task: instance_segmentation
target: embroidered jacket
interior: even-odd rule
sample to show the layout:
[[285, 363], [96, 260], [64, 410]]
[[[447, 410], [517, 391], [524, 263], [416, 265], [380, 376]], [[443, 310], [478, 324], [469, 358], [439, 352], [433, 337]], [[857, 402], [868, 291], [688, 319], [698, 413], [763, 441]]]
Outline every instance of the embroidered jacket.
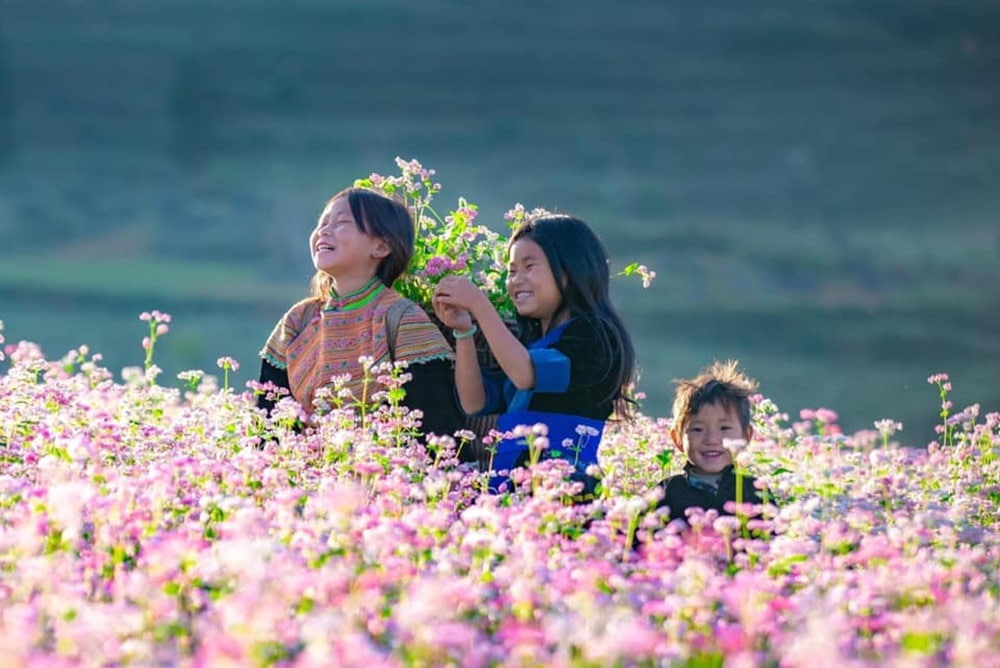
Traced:
[[[310, 413], [314, 409], [313, 401], [318, 390], [331, 383], [334, 376], [347, 376], [346, 386], [361, 400], [363, 389], [363, 368], [359, 358], [363, 356], [369, 357], [377, 364], [389, 360], [389, 347], [386, 338], [386, 313], [393, 302], [403, 297], [386, 286], [376, 277], [359, 291], [343, 296], [331, 294], [324, 302], [310, 297], [297, 303], [279, 321], [259, 354], [273, 368], [286, 371], [288, 386], [294, 398]], [[395, 361], [405, 361], [416, 364], [439, 360], [450, 362], [454, 359], [453, 352], [441, 333], [421, 308], [410, 308], [400, 322], [395, 347]], [[363, 391], [370, 396], [382, 387], [370, 385]]]

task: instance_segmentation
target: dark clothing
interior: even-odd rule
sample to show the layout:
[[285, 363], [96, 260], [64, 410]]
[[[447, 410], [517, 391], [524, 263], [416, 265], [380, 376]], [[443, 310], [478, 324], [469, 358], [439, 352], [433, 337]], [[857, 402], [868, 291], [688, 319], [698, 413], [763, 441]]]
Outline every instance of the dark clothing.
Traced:
[[[260, 384], [269, 382], [278, 387], [290, 391], [290, 387], [287, 370], [275, 367], [266, 360], [262, 359], [259, 380]], [[265, 409], [269, 413], [274, 408], [276, 401], [269, 400], [263, 393], [257, 397], [257, 407]]]
[[575, 317], [527, 346], [535, 369], [536, 383], [534, 390], [518, 391], [499, 369], [484, 375], [488, 406], [483, 412], [507, 412], [513, 410], [523, 410], [580, 416], [604, 422], [614, 411], [613, 397], [616, 393], [618, 379], [614, 374], [617, 351], [602, 349], [597, 329], [593, 321], [584, 317]]
[[[424, 434], [452, 435], [465, 426], [465, 419], [455, 401], [453, 391], [454, 379], [451, 361], [442, 359], [436, 359], [425, 362], [410, 364], [406, 371], [412, 375], [411, 380], [403, 386], [407, 393], [401, 403], [408, 408], [423, 411], [422, 430]], [[289, 388], [287, 371], [273, 366], [265, 358], [261, 365], [260, 382], [269, 381], [279, 387]], [[274, 406], [274, 402], [268, 400], [262, 395], [258, 397], [257, 406], [270, 411]]]
[[[670, 512], [670, 519], [686, 519], [685, 509], [696, 507], [716, 510], [721, 514], [729, 514], [724, 507], [727, 502], [736, 500], [736, 477], [734, 467], [731, 465], [724, 469], [718, 483], [718, 489], [714, 490], [709, 484], [696, 479], [690, 475], [690, 465], [686, 465], [684, 473], [672, 476], [661, 483], [665, 489], [664, 497], [657, 505], [658, 509], [668, 505]], [[756, 487], [754, 478], [744, 474], [742, 484], [742, 497], [744, 503], [761, 504], [762, 500]]]
[[[593, 321], [584, 317], [574, 317], [526, 346], [534, 369], [535, 383], [531, 390], [519, 390], [500, 372], [483, 373], [486, 404], [481, 413], [499, 413], [498, 430], [507, 433], [519, 425], [547, 424], [549, 448], [542, 454], [543, 458], [557, 456], [572, 463], [576, 469], [575, 478], [585, 483], [587, 494], [593, 495], [597, 481], [585, 473], [588, 466], [595, 463], [606, 420], [614, 410], [613, 398], [617, 391], [616, 352], [602, 348], [598, 331]], [[524, 464], [529, 456], [528, 440], [522, 436], [500, 441], [492, 463], [494, 471], [509, 470]], [[508, 480], [505, 476], [493, 475], [489, 488], [496, 490]]]

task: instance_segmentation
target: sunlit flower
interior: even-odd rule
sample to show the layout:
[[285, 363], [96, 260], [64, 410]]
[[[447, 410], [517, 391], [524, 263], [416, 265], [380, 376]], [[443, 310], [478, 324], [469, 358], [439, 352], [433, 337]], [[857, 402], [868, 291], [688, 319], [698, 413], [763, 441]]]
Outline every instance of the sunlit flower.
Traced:
[[236, 371], [239, 369], [239, 365], [238, 361], [228, 356], [223, 356], [225, 357], [220, 357], [217, 361], [217, 366], [220, 368], [225, 370]]

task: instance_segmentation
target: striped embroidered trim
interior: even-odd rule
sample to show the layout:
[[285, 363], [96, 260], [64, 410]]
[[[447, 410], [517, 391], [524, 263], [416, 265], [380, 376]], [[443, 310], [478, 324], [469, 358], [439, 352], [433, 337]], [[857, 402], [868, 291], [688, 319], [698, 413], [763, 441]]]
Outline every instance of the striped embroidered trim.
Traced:
[[331, 293], [324, 304], [323, 310], [344, 312], [356, 310], [364, 307], [369, 304], [379, 296], [386, 287], [377, 276], [359, 290], [344, 296], [338, 296], [331, 289]]
[[445, 360], [450, 361], [454, 359], [453, 353], [440, 353], [438, 354], [408, 359], [407, 362], [410, 364], [419, 364], [437, 360]]
[[272, 366], [279, 369], [287, 369], [287, 364], [279, 360], [265, 350], [262, 350], [260, 354], [261, 358], [268, 362]]

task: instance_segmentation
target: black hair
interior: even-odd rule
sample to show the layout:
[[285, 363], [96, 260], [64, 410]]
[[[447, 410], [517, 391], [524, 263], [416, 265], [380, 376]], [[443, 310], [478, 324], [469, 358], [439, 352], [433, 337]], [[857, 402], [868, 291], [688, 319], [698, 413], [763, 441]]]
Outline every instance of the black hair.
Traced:
[[675, 379], [676, 388], [673, 410], [674, 427], [680, 430], [704, 405], [711, 404], [720, 405], [728, 410], [732, 408], [737, 414], [743, 432], [751, 427], [751, 406], [749, 397], [758, 389], [758, 383], [740, 370], [738, 361], [730, 359], [725, 362], [715, 361], [712, 365], [701, 370], [697, 377], [690, 379]]
[[[535, 242], [545, 254], [561, 296], [561, 302], [553, 317], [553, 321], [563, 314], [590, 320], [598, 334], [598, 343], [609, 362], [607, 374], [615, 380], [613, 393], [605, 398], [613, 402], [618, 417], [630, 418], [636, 403], [630, 395], [635, 366], [635, 352], [629, 333], [610, 300], [610, 272], [608, 254], [604, 244], [584, 221], [568, 215], [547, 215], [525, 221], [511, 236], [507, 250], [519, 240], [529, 239]], [[540, 323], [536, 320], [518, 315], [517, 321], [522, 342], [535, 339], [540, 335]]]

